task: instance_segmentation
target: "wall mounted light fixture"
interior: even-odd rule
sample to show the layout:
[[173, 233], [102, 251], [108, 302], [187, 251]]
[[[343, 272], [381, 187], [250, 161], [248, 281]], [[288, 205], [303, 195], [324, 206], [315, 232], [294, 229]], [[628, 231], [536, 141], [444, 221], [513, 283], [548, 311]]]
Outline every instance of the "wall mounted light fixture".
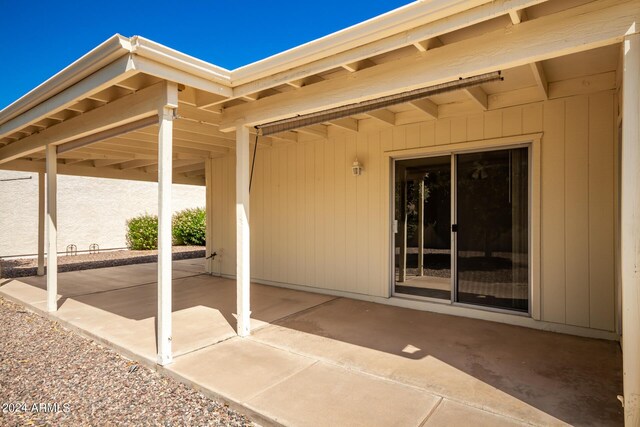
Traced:
[[363, 168], [357, 158], [356, 158], [352, 165], [352, 174], [355, 176], [359, 176], [362, 174]]

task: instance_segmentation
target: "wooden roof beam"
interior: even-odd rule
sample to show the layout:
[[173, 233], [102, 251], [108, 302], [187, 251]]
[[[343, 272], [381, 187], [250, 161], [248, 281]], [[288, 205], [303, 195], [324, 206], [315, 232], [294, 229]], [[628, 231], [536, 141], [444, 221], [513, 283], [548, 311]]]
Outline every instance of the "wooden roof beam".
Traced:
[[96, 159], [98, 160], [93, 160], [93, 166], [96, 167], [103, 167], [121, 163], [128, 161], [125, 159]]
[[331, 121], [328, 123], [334, 126], [338, 127], [342, 129], [354, 132], [358, 132], [359, 125], [358, 120], [351, 118], [342, 118], [344, 119], [339, 119]]
[[285, 83], [295, 88], [300, 88], [324, 81], [325, 79], [317, 75], [313, 75], [300, 79], [288, 81]]
[[484, 112], [488, 109], [488, 97], [485, 91], [479, 86], [474, 86], [476, 87], [471, 87], [464, 90], [471, 100], [481, 107]]
[[364, 59], [362, 60], [342, 65], [343, 68], [350, 72], [356, 72], [363, 69], [369, 68], [376, 65], [377, 64], [370, 59]]
[[527, 19], [526, 9], [513, 9], [508, 12], [508, 13], [513, 25], [517, 25], [524, 21], [528, 20]]
[[133, 160], [122, 163], [118, 165], [118, 168], [122, 170], [132, 169], [139, 168], [147, 166], [154, 164], [156, 164], [158, 160], [156, 159], [141, 159], [139, 160]]
[[542, 99], [547, 100], [549, 97], [549, 86], [544, 69], [542, 62], [535, 62], [530, 64], [531, 69], [538, 89]]
[[438, 119], [438, 105], [428, 99], [424, 98], [409, 102], [409, 104], [418, 110], [425, 114], [432, 119]]
[[[286, 142], [297, 142], [298, 140], [298, 134], [294, 132], [288, 131], [287, 132], [283, 132], [275, 134], [269, 135], [269, 138]], [[260, 142], [260, 139], [264, 137], [260, 137], [259, 140]]]
[[437, 37], [433, 37], [431, 38], [413, 43], [413, 45], [417, 50], [421, 52], [425, 52], [429, 50], [434, 48], [443, 46], [443, 44], [441, 40]]
[[396, 122], [396, 114], [386, 109], [380, 109], [378, 110], [372, 111], [365, 113], [367, 115], [387, 125], [395, 126]]
[[328, 127], [324, 125], [320, 124], [318, 125], [314, 125], [296, 129], [297, 132], [308, 134], [313, 136], [317, 136], [323, 138], [328, 138]]

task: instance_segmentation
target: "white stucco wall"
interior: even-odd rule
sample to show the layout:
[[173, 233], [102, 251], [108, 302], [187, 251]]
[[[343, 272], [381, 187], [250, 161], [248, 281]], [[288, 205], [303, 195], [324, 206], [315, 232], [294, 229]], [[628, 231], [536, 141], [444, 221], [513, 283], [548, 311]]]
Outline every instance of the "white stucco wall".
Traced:
[[[144, 213], [157, 214], [157, 183], [58, 175], [58, 250], [63, 252], [68, 244], [75, 244], [79, 250], [87, 250], [92, 243], [97, 243], [101, 248], [116, 248], [125, 247], [125, 223], [128, 218]], [[0, 257], [13, 255], [32, 254], [37, 253], [38, 197], [38, 174], [0, 170]], [[205, 206], [205, 187], [174, 184], [172, 198], [174, 211], [188, 208]], [[3, 180], [28, 177], [32, 179], [10, 181]]]

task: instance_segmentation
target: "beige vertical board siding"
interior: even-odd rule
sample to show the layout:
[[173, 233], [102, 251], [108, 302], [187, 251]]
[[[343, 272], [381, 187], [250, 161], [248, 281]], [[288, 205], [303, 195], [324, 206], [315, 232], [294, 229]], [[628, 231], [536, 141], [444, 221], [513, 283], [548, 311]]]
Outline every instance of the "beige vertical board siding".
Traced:
[[[288, 245], [292, 244], [287, 241], [288, 221], [289, 214], [287, 212], [294, 203], [290, 203], [287, 193], [288, 180], [287, 179], [287, 145], [278, 148], [279, 153], [277, 154], [276, 167], [276, 172], [278, 175], [278, 195], [277, 199], [278, 205], [278, 221], [277, 234], [275, 239], [277, 244], [275, 255], [277, 259], [278, 273], [278, 282], [286, 283], [289, 275], [289, 268], [290, 264], [287, 255], [289, 254]], [[308, 230], [305, 230], [305, 234], [301, 236], [305, 249], [308, 241]], [[307, 209], [306, 205], [303, 214], [306, 219]], [[305, 164], [305, 168], [309, 165]]]
[[495, 111], [489, 111], [484, 114], [484, 139], [494, 138], [502, 137], [502, 110], [497, 110]]
[[393, 150], [399, 150], [407, 148], [406, 141], [406, 126], [396, 126], [391, 129], [393, 141]]
[[588, 162], [589, 154], [589, 129], [587, 125], [589, 118], [589, 111], [588, 98], [584, 96], [567, 99], [565, 103], [565, 156], [564, 160], [565, 190], [565, 246], [566, 320], [567, 324], [589, 327], [589, 291], [589, 271], [588, 267], [589, 257], [589, 166]]
[[[422, 147], [435, 145], [435, 126], [436, 120], [428, 120], [430, 121], [423, 122], [420, 126], [420, 146]], [[384, 151], [389, 151], [387, 150], [381, 150]]]
[[543, 103], [539, 103], [529, 104], [522, 107], [522, 134], [528, 134], [543, 131]]
[[467, 118], [466, 116], [452, 118], [450, 124], [450, 135], [451, 143], [456, 143], [468, 141], [467, 134], [468, 133]]
[[502, 136], [510, 136], [523, 134], [522, 129], [522, 108], [523, 107], [519, 106], [508, 108], [503, 110], [502, 119]]
[[324, 255], [325, 265], [321, 266], [325, 269], [325, 287], [329, 289], [334, 288], [337, 279], [333, 268], [328, 267], [334, 265], [335, 257], [333, 234], [336, 227], [335, 208], [335, 146], [335, 138], [331, 138], [324, 143], [324, 174], [325, 180], [324, 207], [324, 211], [326, 218], [324, 236]]
[[351, 166], [356, 156], [357, 142], [357, 136], [351, 132], [347, 136], [345, 157], [342, 169], [346, 176], [346, 189], [345, 193], [346, 215], [346, 232], [345, 236], [346, 240], [346, 275], [345, 277], [348, 290], [352, 292], [358, 292], [357, 273], [357, 252], [358, 248], [357, 233], [357, 223], [363, 219], [358, 217], [357, 206], [357, 187], [356, 182], [359, 177], [352, 176]]
[[324, 167], [324, 156], [325, 142], [324, 140], [314, 144], [315, 152], [314, 151], [315, 169], [315, 186], [313, 199], [314, 203], [315, 220], [314, 224], [315, 228], [315, 252], [314, 256], [315, 280], [316, 286], [323, 288], [327, 288], [326, 275], [325, 276], [327, 262], [325, 258], [325, 244], [328, 243], [326, 237], [326, 207], [324, 202], [326, 193]]
[[346, 213], [346, 184], [347, 174], [345, 161], [347, 138], [343, 135], [336, 140], [335, 147], [335, 157], [334, 161], [335, 169], [335, 205], [334, 216], [335, 220], [334, 241], [333, 243], [335, 250], [334, 254], [335, 282], [330, 288], [348, 290], [347, 277], [347, 270], [348, 266], [346, 258], [346, 230], [348, 223]]
[[541, 242], [542, 250], [541, 268], [542, 296], [542, 316], [543, 320], [560, 323], [565, 323], [566, 315], [565, 308], [566, 304], [565, 289], [565, 220], [564, 167], [565, 163], [564, 130], [565, 104], [564, 100], [556, 100], [545, 103], [543, 120], [544, 132], [542, 144], [541, 220], [542, 234]]
[[383, 284], [383, 276], [382, 261], [383, 263], [382, 247], [383, 243], [381, 230], [387, 229], [382, 220], [383, 214], [381, 201], [382, 193], [379, 186], [381, 171], [381, 157], [380, 136], [379, 132], [375, 132], [368, 135], [368, 144], [369, 154], [367, 163], [368, 193], [368, 205], [366, 208], [369, 214], [368, 235], [368, 247], [371, 248], [371, 252], [366, 254], [368, 258], [368, 269], [365, 283], [368, 294], [380, 295]]
[[[365, 249], [371, 247], [369, 240], [370, 232], [370, 223], [374, 214], [369, 211], [369, 182], [371, 178], [371, 172], [369, 168], [371, 161], [367, 135], [363, 133], [358, 133], [357, 138], [356, 149], [358, 158], [363, 166], [363, 173], [357, 177], [353, 177], [356, 183], [356, 214], [358, 219], [355, 223], [356, 231], [356, 250], [357, 254], [356, 261], [356, 273], [357, 292], [364, 294], [369, 293], [369, 251]], [[407, 142], [408, 144], [410, 134], [416, 134], [415, 130], [420, 130], [413, 126], [408, 126], [407, 133]], [[418, 137], [415, 135], [415, 140], [416, 146]]]
[[299, 143], [294, 145], [291, 149], [295, 151], [296, 163], [295, 168], [296, 172], [296, 189], [293, 208], [298, 214], [294, 217], [289, 217], [291, 226], [295, 225], [296, 235], [295, 241], [288, 243], [295, 247], [296, 251], [293, 262], [295, 264], [289, 267], [294, 273], [295, 283], [305, 283], [305, 242], [304, 229], [307, 219], [305, 215], [305, 192], [306, 182], [304, 177], [305, 171], [305, 157], [304, 144]]
[[415, 148], [420, 146], [420, 125], [416, 123], [417, 124], [411, 124], [406, 126], [406, 148]]
[[467, 140], [471, 141], [480, 140], [484, 138], [484, 114], [480, 113], [481, 114], [476, 114], [467, 116]]
[[440, 119], [435, 122], [435, 145], [443, 145], [451, 143], [451, 119], [446, 118], [444, 119]]
[[262, 279], [266, 280], [272, 277], [273, 271], [273, 257], [272, 259], [273, 250], [272, 246], [273, 242], [272, 228], [273, 220], [273, 201], [270, 191], [272, 187], [271, 173], [272, 165], [273, 150], [264, 150], [264, 163], [263, 184], [261, 188], [264, 200], [264, 214], [263, 223], [264, 231], [262, 235], [264, 239], [262, 243], [263, 247], [263, 275]]
[[[285, 145], [284, 155], [286, 156], [286, 180], [285, 205], [287, 210], [295, 209], [299, 202], [296, 197], [297, 183], [296, 165], [297, 155], [294, 145]], [[297, 265], [292, 267], [292, 263], [295, 263], [296, 253], [298, 250], [296, 242], [296, 225], [295, 221], [290, 221], [289, 215], [284, 215], [284, 223], [286, 240], [285, 241], [286, 265], [288, 270], [286, 273], [286, 281], [293, 282], [296, 278], [296, 271]]]
[[[614, 109], [612, 91], [588, 96], [571, 97], [461, 116], [393, 127], [367, 119], [361, 133], [336, 131], [327, 139], [302, 138], [304, 142], [276, 145], [259, 151], [251, 196], [252, 215], [253, 277], [262, 280], [386, 297], [390, 294], [388, 249], [385, 245], [390, 225], [383, 221], [390, 203], [385, 194], [392, 178], [386, 174], [385, 152], [459, 143], [542, 132], [540, 183], [541, 226], [540, 234], [541, 320], [610, 331], [614, 329], [615, 310], [614, 265]], [[221, 254], [223, 274], [235, 274], [235, 180], [235, 158], [230, 156], [213, 161], [213, 227], [214, 248]], [[365, 169], [360, 177], [352, 176], [351, 165], [357, 156]]]
[[613, 96], [608, 93], [602, 93], [589, 96], [589, 185], [590, 189], [589, 208], [589, 242], [590, 308], [590, 327], [598, 329], [615, 330], [615, 324], [614, 229], [615, 200], [614, 195], [614, 164], [615, 142], [614, 138], [615, 112]]

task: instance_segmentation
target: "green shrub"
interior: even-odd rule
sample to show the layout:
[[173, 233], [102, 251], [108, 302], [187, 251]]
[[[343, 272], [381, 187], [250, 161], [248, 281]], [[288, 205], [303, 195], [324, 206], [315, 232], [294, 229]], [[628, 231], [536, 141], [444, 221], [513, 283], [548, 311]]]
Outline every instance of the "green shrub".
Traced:
[[152, 250], [157, 249], [158, 243], [158, 217], [154, 215], [145, 214], [129, 219], [126, 224], [127, 226], [126, 242], [128, 247], [132, 250]]
[[172, 222], [173, 234], [173, 245], [186, 245], [201, 246], [205, 245], [206, 213], [204, 208], [196, 208], [192, 209], [186, 209], [174, 214]]

